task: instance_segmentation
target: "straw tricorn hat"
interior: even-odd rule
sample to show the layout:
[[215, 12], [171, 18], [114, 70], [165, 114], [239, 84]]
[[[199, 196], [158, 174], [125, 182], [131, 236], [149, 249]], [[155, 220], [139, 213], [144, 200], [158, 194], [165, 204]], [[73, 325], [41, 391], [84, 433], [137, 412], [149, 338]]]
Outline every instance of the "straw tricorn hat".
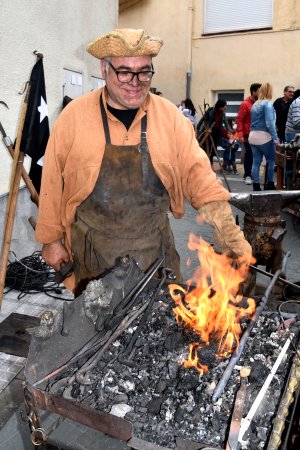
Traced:
[[87, 51], [97, 58], [102, 59], [107, 57], [120, 56], [118, 57], [135, 56], [149, 56], [153, 57], [157, 55], [163, 43], [161, 39], [147, 35], [143, 29], [115, 29], [108, 33], [100, 36], [87, 46]]

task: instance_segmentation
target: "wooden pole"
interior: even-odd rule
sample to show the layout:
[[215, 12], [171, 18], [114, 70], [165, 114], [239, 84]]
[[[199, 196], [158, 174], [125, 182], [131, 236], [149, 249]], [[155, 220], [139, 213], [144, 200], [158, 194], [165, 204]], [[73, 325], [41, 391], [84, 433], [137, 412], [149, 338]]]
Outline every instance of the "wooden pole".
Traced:
[[20, 151], [20, 147], [23, 129], [27, 110], [30, 87], [28, 82], [26, 89], [26, 91], [22, 107], [18, 130], [16, 145], [14, 153], [14, 157], [9, 194], [7, 205], [6, 220], [3, 239], [2, 252], [2, 256], [0, 268], [0, 310], [2, 304], [3, 294], [5, 283], [6, 272], [13, 227], [18, 195], [24, 159], [24, 153]]
[[[22, 167], [22, 170], [21, 175], [29, 191], [33, 202], [38, 206], [39, 204], [39, 196], [33, 184], [31, 179], [26, 171], [24, 167]], [[12, 146], [12, 145], [8, 146], [7, 147], [7, 148], [12, 158], [14, 159], [14, 150]]]
[[231, 190], [226, 176], [218, 154], [211, 133], [211, 129], [206, 129], [203, 133], [203, 135], [199, 142], [199, 146], [202, 147], [203, 143], [205, 146], [205, 150], [209, 158], [210, 158], [212, 152], [213, 152], [215, 156], [216, 156], [225, 182], [227, 187], [228, 191], [231, 192]]

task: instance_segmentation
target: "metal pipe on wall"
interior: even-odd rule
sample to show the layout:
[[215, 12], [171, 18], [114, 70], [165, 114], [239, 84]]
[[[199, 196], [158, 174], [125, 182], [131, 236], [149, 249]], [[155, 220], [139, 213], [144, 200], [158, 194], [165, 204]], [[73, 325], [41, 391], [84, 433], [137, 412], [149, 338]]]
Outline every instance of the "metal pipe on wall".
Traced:
[[189, 0], [188, 5], [187, 29], [187, 59], [186, 80], [186, 98], [190, 98], [191, 85], [192, 67], [192, 47], [193, 25], [193, 18], [194, 6], [194, 2], [193, 0]]

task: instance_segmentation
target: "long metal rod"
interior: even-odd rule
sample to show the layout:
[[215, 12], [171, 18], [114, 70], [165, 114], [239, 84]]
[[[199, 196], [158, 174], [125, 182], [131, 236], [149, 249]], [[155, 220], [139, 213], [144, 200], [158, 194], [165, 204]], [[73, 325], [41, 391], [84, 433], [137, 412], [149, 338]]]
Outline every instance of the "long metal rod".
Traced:
[[[283, 274], [282, 269], [279, 269], [275, 274], [264, 294], [248, 326], [241, 338], [238, 348], [235, 353], [233, 353], [228, 365], [225, 370], [214, 392], [212, 399], [213, 403], [217, 401], [222, 394], [236, 364], [239, 360], [245, 346], [247, 340], [257, 320], [264, 309], [268, 301], [271, 292], [279, 277]], [[285, 254], [284, 260], [289, 256], [289, 254]], [[285, 266], [283, 261], [282, 266]]]
[[137, 310], [130, 313], [125, 317], [117, 328], [112, 334], [106, 342], [82, 367], [75, 371], [73, 375], [69, 378], [68, 385], [72, 384], [75, 380], [81, 384], [87, 385], [94, 384], [90, 380], [88, 374], [97, 364], [99, 360], [103, 354], [106, 350], [129, 326], [140, 314], [144, 312], [148, 305], [146, 302], [144, 305]]
[[[294, 288], [298, 290], [300, 290], [300, 285], [297, 285], [281, 277], [278, 277], [278, 282], [280, 282], [286, 285]], [[274, 277], [274, 274], [270, 273], [250, 264], [250, 268], [256, 271], [257, 272], [272, 278]], [[284, 269], [283, 272], [285, 272]]]
[[241, 424], [238, 441], [241, 443], [245, 434], [249, 428], [253, 418], [263, 399], [282, 361], [286, 354], [291, 342], [290, 336], [286, 341], [279, 354], [271, 370], [254, 401], [246, 417], [242, 419]]

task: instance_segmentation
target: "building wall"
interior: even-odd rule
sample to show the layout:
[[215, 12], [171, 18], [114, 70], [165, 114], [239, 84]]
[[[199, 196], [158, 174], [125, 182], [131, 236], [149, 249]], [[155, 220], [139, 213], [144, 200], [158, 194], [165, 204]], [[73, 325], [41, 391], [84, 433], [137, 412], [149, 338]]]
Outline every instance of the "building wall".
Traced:
[[[118, 19], [118, 0], [53, 0], [49, 1], [41, 0], [1, 0], [0, 13], [0, 47], [1, 63], [0, 80], [1, 92], [0, 99], [8, 104], [9, 111], [0, 104], [0, 120], [7, 134], [14, 140], [17, 134], [17, 128], [23, 97], [17, 93], [22, 90], [36, 60], [32, 51], [36, 50], [44, 55], [44, 66], [50, 127], [61, 109], [63, 95], [64, 73], [63, 68], [83, 73], [83, 92], [88, 92], [90, 88], [90, 76], [100, 77], [99, 62], [85, 51], [85, 46], [97, 36], [116, 27]], [[1, 154], [0, 177], [0, 195], [8, 191], [9, 187], [9, 179], [12, 161], [1, 139], [0, 150]], [[27, 169], [31, 159], [27, 157], [25, 163]]]
[[[300, 2], [296, 0], [274, 0], [273, 15], [273, 30], [243, 32], [209, 36], [203, 36], [203, 22], [204, 0], [181, 0], [177, 2], [170, 0], [145, 0], [120, 13], [119, 26], [124, 27], [145, 28], [149, 33], [163, 37], [165, 44], [154, 63], [157, 73], [153, 81], [153, 85], [163, 92], [164, 96], [177, 104], [186, 94], [186, 73], [189, 69], [189, 60], [192, 69], [191, 88], [191, 97], [194, 103], [203, 107], [204, 101], [212, 104], [215, 100], [215, 90], [243, 90], [248, 95], [250, 83], [270, 81], [274, 87], [274, 98], [282, 95], [283, 87], [287, 84], [294, 84], [296, 88], [300, 88], [300, 59], [298, 55], [298, 42], [300, 42]], [[253, 10], [253, 14], [260, 13]]]
[[175, 103], [179, 103], [185, 96], [185, 88], [186, 72], [188, 69], [190, 39], [187, 33], [189, 20], [188, 0], [182, 0], [175, 2], [171, 0], [145, 0], [120, 13], [119, 18], [119, 28], [143, 28], [150, 34], [162, 38], [164, 42], [159, 54], [154, 60], [155, 75], [153, 79], [152, 85], [162, 92], [164, 96]]

